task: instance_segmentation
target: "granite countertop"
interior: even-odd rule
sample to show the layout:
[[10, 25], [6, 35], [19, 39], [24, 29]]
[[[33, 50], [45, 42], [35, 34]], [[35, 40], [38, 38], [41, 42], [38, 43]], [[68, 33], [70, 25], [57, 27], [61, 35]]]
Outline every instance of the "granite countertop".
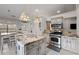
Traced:
[[18, 42], [19, 40], [22, 44], [26, 44], [34, 42], [42, 39], [46, 37], [45, 35], [37, 36], [35, 36], [31, 34], [26, 35], [24, 34], [18, 34], [17, 37], [18, 40], [19, 38]]
[[75, 34], [63, 34], [62, 36], [74, 37], [79, 38], [79, 36]]

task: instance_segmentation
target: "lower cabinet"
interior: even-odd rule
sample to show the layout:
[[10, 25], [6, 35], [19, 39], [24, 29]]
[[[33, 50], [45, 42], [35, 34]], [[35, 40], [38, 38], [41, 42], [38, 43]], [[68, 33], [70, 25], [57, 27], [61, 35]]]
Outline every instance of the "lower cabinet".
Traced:
[[28, 55], [38, 55], [38, 48], [32, 48], [34, 49], [30, 49]]
[[39, 55], [45, 55], [46, 51], [46, 47], [44, 46], [47, 44], [43, 43], [39, 45]]
[[79, 51], [79, 37], [78, 39], [77, 43], [78, 41], [77, 48], [78, 53]]
[[74, 37], [62, 36], [61, 44], [62, 48], [73, 52], [75, 53], [79, 53], [79, 38]]
[[23, 45], [19, 42], [17, 40], [16, 47], [16, 54], [19, 55], [24, 55], [24, 45]]
[[64, 49], [68, 49], [69, 48], [67, 42], [68, 44], [68, 37], [66, 36], [62, 36], [61, 45], [62, 48]]
[[74, 36], [71, 40], [71, 45], [70, 50], [74, 52], [76, 52], [77, 46], [77, 40]]

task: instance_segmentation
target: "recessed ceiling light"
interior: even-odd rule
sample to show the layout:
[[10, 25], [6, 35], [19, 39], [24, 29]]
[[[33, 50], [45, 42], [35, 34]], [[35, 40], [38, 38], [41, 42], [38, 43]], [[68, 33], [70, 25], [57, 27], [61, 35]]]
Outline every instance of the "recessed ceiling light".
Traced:
[[60, 13], [62, 11], [58, 10], [57, 9], [57, 13]]
[[35, 12], [39, 12], [39, 9], [35, 9]]

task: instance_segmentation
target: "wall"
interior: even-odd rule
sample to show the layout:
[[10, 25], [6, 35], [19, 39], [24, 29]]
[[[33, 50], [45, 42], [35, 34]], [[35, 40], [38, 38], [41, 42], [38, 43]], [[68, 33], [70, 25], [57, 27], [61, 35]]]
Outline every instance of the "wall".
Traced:
[[0, 23], [8, 24], [6, 23], [11, 24], [16, 24], [17, 20], [18, 19], [14, 19], [4, 18], [0, 17]]
[[8, 25], [8, 32], [15, 32], [16, 30], [16, 21], [12, 20], [13, 19], [1, 18], [0, 16], [0, 32], [7, 32], [7, 23]]
[[[21, 27], [22, 32], [27, 34], [28, 33], [32, 33], [37, 35], [41, 35], [44, 31], [46, 27], [46, 18], [41, 17], [40, 20], [41, 21], [39, 21], [32, 19], [31, 18], [32, 21], [28, 23], [23, 23], [19, 21], [17, 23], [17, 29], [20, 29]], [[39, 27], [39, 22], [41, 22], [40, 26], [42, 27]]]
[[[41, 16], [40, 21], [34, 21], [33, 25], [34, 25], [32, 29], [34, 34], [41, 35], [44, 31], [46, 27], [46, 19], [42, 17]], [[40, 22], [40, 27], [39, 25]]]
[[76, 17], [73, 18], [69, 17], [71, 18], [67, 18], [63, 20], [63, 26], [64, 30], [71, 32], [75, 32], [75, 34], [77, 30], [74, 30], [70, 29], [70, 24], [76, 24], [76, 20], [77, 22]]
[[77, 16], [76, 11], [76, 10], [68, 12], [65, 13], [52, 16], [52, 18], [55, 17], [59, 17], [63, 16], [65, 18]]
[[[64, 17], [63, 22], [63, 24], [64, 30], [72, 32], [75, 32], [75, 34], [77, 30], [71, 30], [70, 28], [70, 24], [73, 23], [78, 23], [76, 22], [77, 20], [70, 17], [76, 17], [77, 15], [76, 10], [68, 12], [65, 13], [52, 16], [51, 18], [59, 17], [63, 16]], [[71, 18], [71, 19], [70, 20], [70, 18]]]
[[79, 37], [79, 6], [78, 4], [76, 9], [77, 13], [77, 33]]

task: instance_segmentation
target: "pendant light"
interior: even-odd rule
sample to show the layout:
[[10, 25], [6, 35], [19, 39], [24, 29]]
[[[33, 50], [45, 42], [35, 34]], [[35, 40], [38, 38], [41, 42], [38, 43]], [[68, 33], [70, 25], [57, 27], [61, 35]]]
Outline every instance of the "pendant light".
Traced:
[[23, 12], [20, 17], [20, 21], [26, 23], [30, 21], [30, 17], [29, 16], [25, 16], [27, 15]]

